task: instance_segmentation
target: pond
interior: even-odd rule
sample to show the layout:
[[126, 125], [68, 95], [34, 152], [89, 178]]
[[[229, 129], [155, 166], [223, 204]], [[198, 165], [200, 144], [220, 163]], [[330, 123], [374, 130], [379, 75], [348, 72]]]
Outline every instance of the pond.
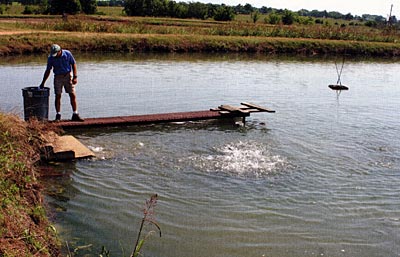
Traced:
[[[245, 100], [276, 110], [275, 114], [265, 113], [252, 114], [245, 127], [211, 121], [83, 130], [70, 132], [96, 153], [97, 158], [49, 166], [64, 176], [47, 179], [48, 201], [55, 211], [54, 219], [62, 240], [67, 241], [70, 248], [92, 245], [78, 253], [95, 257], [103, 245], [111, 251], [111, 256], [128, 256], [134, 245], [142, 216], [145, 200], [156, 192], [159, 197], [154, 216], [162, 231], [162, 238], [153, 235], [146, 243], [143, 250], [144, 256], [176, 257], [241, 256], [397, 256], [400, 251], [400, 108], [400, 62], [388, 60], [345, 60], [341, 81], [351, 89], [338, 94], [327, 87], [337, 81], [335, 61], [340, 69], [341, 59], [288, 58], [240, 55], [92, 55], [78, 55], [79, 83], [77, 90], [80, 115], [84, 117], [95, 117], [205, 110], [224, 104], [238, 105]], [[21, 88], [40, 84], [44, 70], [46, 55], [24, 60], [10, 59], [0, 63], [0, 110], [23, 114]], [[62, 118], [68, 118], [71, 114], [68, 97], [63, 95]], [[51, 97], [50, 120], [55, 115]], [[52, 88], [52, 78], [46, 84]]]

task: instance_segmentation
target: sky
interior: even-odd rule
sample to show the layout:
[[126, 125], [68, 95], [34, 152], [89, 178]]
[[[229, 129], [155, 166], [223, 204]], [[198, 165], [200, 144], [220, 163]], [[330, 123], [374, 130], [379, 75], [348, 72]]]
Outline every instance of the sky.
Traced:
[[400, 0], [395, 1], [387, 0], [200, 0], [198, 2], [218, 4], [223, 4], [231, 6], [235, 6], [239, 4], [245, 5], [247, 3], [259, 8], [263, 6], [281, 9], [288, 9], [292, 11], [297, 11], [301, 9], [325, 11], [337, 11], [343, 14], [351, 13], [353, 15], [360, 15], [365, 14], [380, 15], [386, 18], [389, 16], [392, 3], [393, 5], [393, 10], [392, 15], [395, 15], [398, 19], [400, 16]]

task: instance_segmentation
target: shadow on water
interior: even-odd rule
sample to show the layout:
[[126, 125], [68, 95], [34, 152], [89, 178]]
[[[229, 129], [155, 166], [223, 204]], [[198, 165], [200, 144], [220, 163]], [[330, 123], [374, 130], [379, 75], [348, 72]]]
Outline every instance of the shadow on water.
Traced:
[[[333, 63], [337, 61], [338, 56], [311, 56], [279, 54], [280, 55], [269, 55], [253, 53], [133, 53], [97, 52], [91, 53], [75, 51], [73, 53], [76, 59], [80, 62], [109, 62], [115, 60], [119, 62], [127, 62], [148, 60], [149, 61], [154, 60], [158, 62], [163, 61], [185, 62], [188, 61], [210, 61], [214, 62], [227, 61], [249, 61], [253, 62], [264, 61], [275, 61], [294, 62], [298, 63], [305, 62], [316, 62]], [[45, 65], [48, 54], [34, 54], [32, 55], [5, 56], [0, 59], [0, 65], [39, 64]], [[353, 63], [357, 62], [374, 63], [396, 63], [400, 61], [400, 57], [385, 58], [367, 57], [354, 57], [348, 56], [346, 58], [346, 62]]]
[[174, 122], [158, 124], [151, 124], [126, 126], [112, 127], [102, 127], [86, 129], [68, 129], [68, 134], [69, 134], [81, 137], [94, 137], [106, 134], [118, 133], [123, 132], [127, 133], [144, 132], [148, 131], [150, 132], [159, 133], [177, 132], [180, 130], [186, 131], [187, 130], [192, 130], [221, 131], [226, 133], [233, 132], [242, 132], [244, 133], [249, 130], [256, 129], [268, 130], [267, 126], [261, 122], [260, 123], [248, 122], [244, 125], [239, 121], [235, 121], [234, 119], [223, 119], [221, 120], [210, 120], [198, 121], [178, 122]]
[[[72, 182], [71, 176], [76, 170], [76, 162], [64, 162], [60, 163], [56, 162], [46, 164], [42, 164], [39, 168], [40, 181], [44, 187], [47, 202], [51, 208], [50, 211], [55, 213], [59, 212], [63, 212], [67, 211], [68, 201], [75, 196], [77, 192], [72, 186], [73, 180]], [[57, 215], [51, 214], [50, 212], [50, 218], [57, 222]]]

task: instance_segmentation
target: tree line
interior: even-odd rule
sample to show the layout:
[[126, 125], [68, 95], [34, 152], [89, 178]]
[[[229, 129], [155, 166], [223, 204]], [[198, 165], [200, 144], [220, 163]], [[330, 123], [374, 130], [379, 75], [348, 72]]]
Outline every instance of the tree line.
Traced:
[[[120, 6], [124, 7], [124, 12], [129, 16], [144, 16], [163, 17], [186, 18], [207, 19], [212, 18], [216, 20], [223, 21], [233, 20], [236, 14], [241, 14], [250, 15], [255, 23], [258, 20], [261, 14], [266, 15], [265, 23], [276, 24], [281, 23], [287, 25], [292, 24], [296, 22], [304, 24], [314, 22], [319, 23], [320, 19], [325, 18], [365, 21], [372, 26], [388, 22], [393, 23], [398, 23], [395, 16], [389, 17], [388, 21], [382, 16], [365, 14], [361, 16], [354, 16], [350, 13], [344, 14], [334, 11], [329, 12], [325, 10], [323, 11], [302, 9], [296, 12], [285, 9], [277, 9], [264, 6], [260, 8], [254, 7], [250, 4], [232, 6], [213, 4], [210, 3], [206, 4], [198, 2], [177, 2], [173, 0], [0, 0], [0, 4], [11, 4], [11, 2], [18, 2], [27, 7], [24, 13], [59, 14], [67, 13], [74, 14], [82, 12], [88, 14], [95, 14], [97, 11], [97, 6]], [[35, 9], [29, 6], [40, 6]]]
[[76, 14], [82, 12], [88, 14], [95, 14], [97, 11], [97, 0], [0, 0], [0, 4], [9, 5], [15, 2], [19, 3], [25, 6], [24, 14], [65, 14], [63, 13], [72, 14]]
[[206, 19], [211, 18], [221, 21], [233, 20], [235, 16], [234, 8], [223, 4], [219, 5], [213, 4], [205, 4], [198, 2], [176, 2], [172, 0], [125, 0], [124, 9], [125, 13], [129, 16], [148, 16], [163, 17], [186, 18]]

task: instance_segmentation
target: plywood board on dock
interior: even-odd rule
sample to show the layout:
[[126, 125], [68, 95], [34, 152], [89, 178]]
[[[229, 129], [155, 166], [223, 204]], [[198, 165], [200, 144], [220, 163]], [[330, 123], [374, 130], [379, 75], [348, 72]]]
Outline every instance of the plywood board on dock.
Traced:
[[245, 106], [249, 107], [249, 109], [246, 109], [250, 112], [255, 111], [253, 112], [261, 111], [259, 112], [264, 112], [275, 113], [275, 110], [272, 110], [255, 104], [246, 102], [242, 102], [241, 104]]
[[246, 110], [242, 109], [239, 107], [237, 107], [229, 105], [223, 105], [219, 106], [220, 109], [234, 113], [235, 112], [237, 112], [242, 114], [248, 116], [250, 112]]
[[89, 158], [96, 156], [94, 153], [73, 136], [69, 135], [60, 136], [54, 133], [52, 133], [46, 136], [47, 145], [45, 147], [45, 154], [44, 158], [49, 161], [64, 161], [76, 159]]
[[83, 158], [94, 157], [94, 153], [90, 150], [78, 140], [74, 137], [69, 135], [66, 135], [59, 137], [56, 141], [54, 145], [54, 153], [56, 154], [60, 154], [64, 152], [67, 152], [72, 151], [74, 154], [74, 158], [77, 159]]

